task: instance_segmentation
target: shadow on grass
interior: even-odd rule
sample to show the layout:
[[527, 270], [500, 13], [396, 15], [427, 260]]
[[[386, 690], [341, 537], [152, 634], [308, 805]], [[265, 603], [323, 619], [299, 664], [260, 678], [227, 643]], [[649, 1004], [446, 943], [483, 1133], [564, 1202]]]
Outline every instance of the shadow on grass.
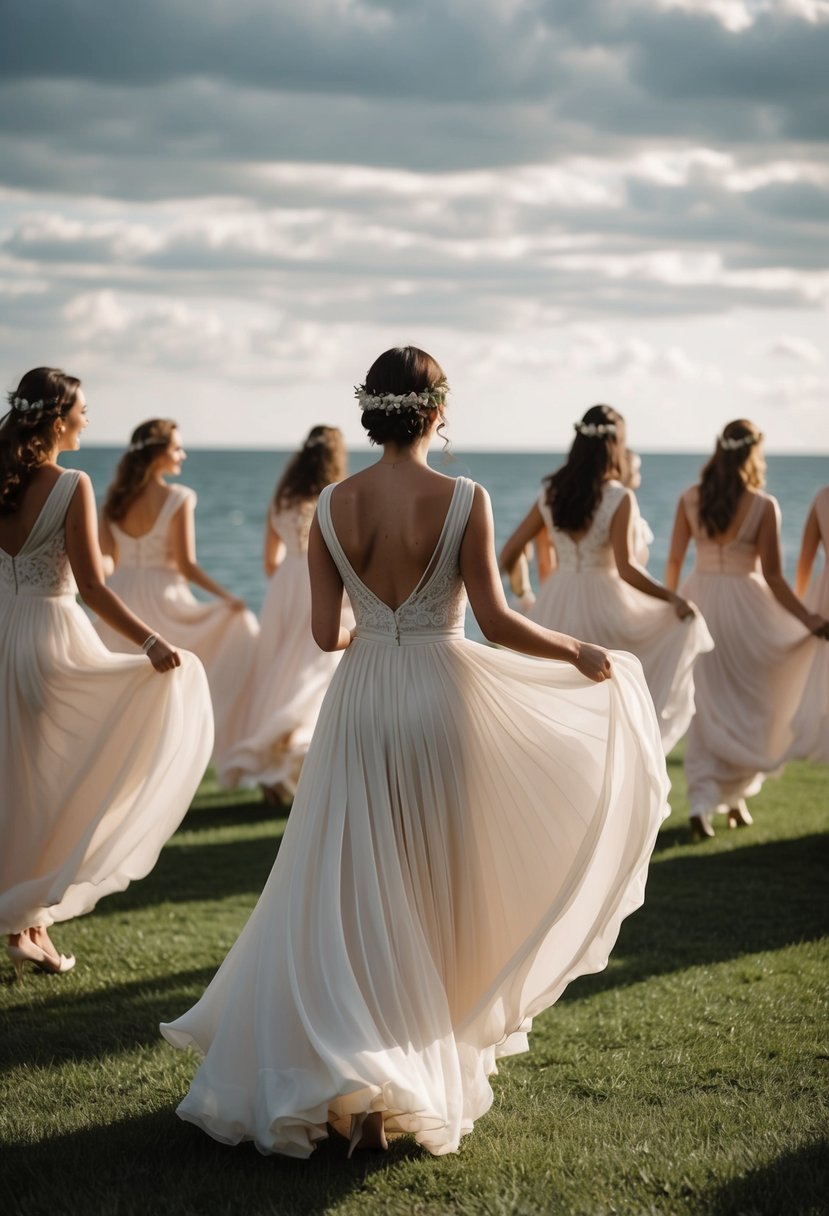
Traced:
[[770, 842], [719, 853], [706, 853], [703, 846], [693, 854], [657, 860], [650, 867], [644, 906], [624, 923], [607, 971], [581, 978], [566, 991], [561, 1000], [578, 1000], [589, 994], [695, 966], [721, 963], [748, 954], [779, 949], [795, 943], [819, 939], [828, 931], [825, 904], [819, 897], [829, 860], [829, 839], [816, 834], [792, 840]]
[[270, 822], [279, 823], [283, 826], [287, 818], [289, 807], [278, 808], [268, 805], [261, 799], [239, 802], [235, 795], [225, 793], [223, 797], [204, 806], [191, 808], [177, 831], [182, 832], [196, 832], [257, 824], [263, 825]]
[[826, 1200], [829, 1193], [829, 1143], [825, 1141], [806, 1145], [782, 1155], [769, 1164], [755, 1169], [708, 1192], [704, 1197], [704, 1211], [711, 1216], [778, 1216], [785, 1213], [794, 1216], [817, 1215], [826, 1211]]
[[[73, 993], [65, 988], [41, 1003], [29, 1005], [17, 1016], [11, 1010], [0, 1043], [0, 1073], [24, 1064], [35, 1068], [115, 1054], [142, 1046], [154, 1046], [160, 1042], [159, 1022], [177, 1017], [193, 1003], [193, 991], [199, 996], [216, 972], [213, 965], [152, 979], [113, 985], [90, 992]], [[53, 977], [32, 975], [27, 977], [27, 984], [55, 984]]]
[[147, 1216], [187, 1216], [191, 1214], [243, 1212], [248, 1216], [268, 1213], [289, 1216], [315, 1216], [358, 1190], [369, 1175], [424, 1152], [410, 1139], [399, 1140], [384, 1154], [359, 1153], [349, 1162], [346, 1141], [335, 1134], [318, 1146], [309, 1162], [262, 1155], [249, 1143], [233, 1147], [219, 1145], [200, 1130], [180, 1122], [171, 1108], [52, 1138], [34, 1145], [17, 1146], [0, 1169], [0, 1209], [21, 1216], [62, 1216], [82, 1211], [85, 1216]]

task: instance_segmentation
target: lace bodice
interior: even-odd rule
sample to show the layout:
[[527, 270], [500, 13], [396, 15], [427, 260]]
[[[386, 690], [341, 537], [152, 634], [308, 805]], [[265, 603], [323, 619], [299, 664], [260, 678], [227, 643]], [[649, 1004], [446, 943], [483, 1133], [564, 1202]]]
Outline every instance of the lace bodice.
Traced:
[[316, 508], [316, 499], [307, 499], [276, 510], [272, 505], [269, 513], [272, 526], [285, 545], [287, 555], [301, 557], [307, 553], [310, 530]]
[[474, 497], [474, 481], [460, 476], [456, 481], [451, 501], [437, 545], [420, 581], [404, 602], [395, 611], [378, 598], [354, 572], [338, 540], [331, 521], [330, 498], [334, 486], [328, 486], [321, 493], [318, 506], [318, 517], [323, 537], [341, 576], [355, 615], [358, 636], [392, 644], [402, 645], [461, 637], [467, 600], [459, 568], [459, 551]]
[[118, 546], [118, 567], [159, 567], [176, 570], [176, 564], [173, 558], [170, 537], [170, 522], [183, 503], [189, 500], [195, 505], [197, 495], [191, 488], [176, 485], [169, 487], [170, 491], [153, 525], [148, 531], [137, 537], [131, 536], [122, 530], [116, 522], [107, 520]]
[[558, 569], [579, 572], [585, 569], [615, 569], [615, 562], [610, 539], [610, 530], [613, 517], [627, 491], [619, 482], [612, 480], [605, 484], [600, 502], [587, 531], [577, 542], [567, 533], [555, 527], [544, 489], [539, 496], [538, 506], [557, 554]]
[[740, 527], [732, 540], [723, 544], [709, 538], [699, 524], [693, 490], [689, 490], [683, 497], [688, 522], [696, 544], [696, 569], [701, 572], [741, 576], [749, 575], [759, 570], [759, 556], [757, 546], [757, 538], [765, 504], [768, 500], [773, 503], [779, 526], [780, 516], [779, 508], [775, 499], [763, 493], [757, 493]]
[[54, 484], [25, 542], [14, 558], [0, 548], [0, 594], [47, 597], [77, 594], [77, 588], [66, 551], [64, 528], [65, 516], [81, 474], [74, 470], [63, 471]]

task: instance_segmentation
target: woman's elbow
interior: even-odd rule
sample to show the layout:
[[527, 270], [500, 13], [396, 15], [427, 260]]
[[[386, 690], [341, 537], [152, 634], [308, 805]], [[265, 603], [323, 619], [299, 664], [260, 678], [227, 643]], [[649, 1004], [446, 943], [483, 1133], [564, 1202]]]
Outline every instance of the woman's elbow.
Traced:
[[312, 623], [311, 631], [314, 640], [319, 649], [325, 652], [332, 652], [338, 650], [340, 630], [339, 624], [336, 629], [326, 626]]

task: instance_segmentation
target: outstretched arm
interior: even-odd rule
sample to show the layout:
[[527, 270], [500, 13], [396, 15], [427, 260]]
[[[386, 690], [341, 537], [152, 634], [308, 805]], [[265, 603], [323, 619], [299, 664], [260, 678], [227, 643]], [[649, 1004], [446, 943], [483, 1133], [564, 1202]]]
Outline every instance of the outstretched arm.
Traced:
[[192, 498], [188, 496], [172, 517], [170, 531], [172, 555], [178, 569], [183, 576], [210, 593], [224, 600], [235, 610], [242, 610], [246, 606], [243, 599], [235, 595], [213, 580], [199, 565], [196, 558], [196, 551], [194, 509]]
[[537, 572], [539, 584], [543, 583], [557, 568], [557, 556], [555, 548], [551, 542], [549, 534], [545, 525], [536, 535], [534, 539]]
[[797, 565], [795, 581], [795, 593], [802, 598], [805, 594], [809, 585], [813, 566], [821, 538], [816, 508], [812, 503], [804, 528]]
[[[98, 541], [97, 521], [94, 494], [90, 480], [85, 474], [81, 474], [67, 512], [65, 524], [65, 541], [67, 553], [80, 595], [86, 604], [108, 624], [139, 648], [153, 632], [150, 626], [130, 611], [115, 593], [105, 585], [101, 553]], [[178, 652], [157, 635], [157, 640], [148, 652], [148, 657], [157, 671], [165, 671], [182, 664]]]
[[819, 614], [811, 613], [791, 589], [783, 574], [780, 547], [780, 528], [777, 504], [772, 500], [767, 500], [758, 532], [757, 542], [763, 575], [773, 594], [782, 607], [792, 614], [811, 632], [822, 636], [826, 636], [829, 625]]
[[[474, 614], [484, 635], [489, 641], [535, 657], [563, 660], [571, 663], [588, 678], [599, 681], [611, 675], [610, 657], [604, 649], [538, 626], [508, 607], [495, 558], [493, 519], [489, 497], [481, 486], [476, 485], [473, 503], [460, 551], [460, 569]], [[530, 532], [528, 540], [536, 533]]]
[[501, 551], [499, 561], [501, 569], [512, 579], [513, 572], [524, 555], [527, 545], [535, 539], [539, 532], [545, 530], [543, 520], [536, 502], [506, 542]]
[[308, 558], [312, 602], [311, 617], [311, 627], [314, 640], [322, 650], [330, 652], [347, 649], [352, 635], [342, 625], [341, 620], [343, 596], [343, 583], [335, 563], [326, 545], [317, 518], [315, 514], [309, 535]]
[[636, 589], [655, 598], [671, 604], [680, 620], [695, 614], [693, 607], [669, 588], [655, 580], [635, 561], [631, 534], [632, 510], [632, 492], [627, 490], [616, 510], [611, 522], [610, 537], [617, 568], [621, 578]]

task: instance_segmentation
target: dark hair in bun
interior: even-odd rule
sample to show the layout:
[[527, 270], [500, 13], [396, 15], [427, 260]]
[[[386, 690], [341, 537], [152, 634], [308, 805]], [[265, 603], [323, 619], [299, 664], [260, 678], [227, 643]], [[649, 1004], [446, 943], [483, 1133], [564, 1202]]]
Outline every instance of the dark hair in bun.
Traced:
[[[441, 410], [448, 389], [445, 373], [435, 359], [419, 348], [408, 346], [391, 348], [377, 358], [367, 373], [364, 385], [357, 389], [358, 398], [363, 406], [362, 423], [372, 444], [393, 443], [400, 446], [409, 446], [424, 435], [429, 427], [433, 410]], [[405, 399], [411, 395], [422, 398], [421, 402], [409, 405], [404, 402], [402, 408], [387, 408], [389, 396]], [[384, 407], [371, 408], [371, 397], [385, 398]]]

